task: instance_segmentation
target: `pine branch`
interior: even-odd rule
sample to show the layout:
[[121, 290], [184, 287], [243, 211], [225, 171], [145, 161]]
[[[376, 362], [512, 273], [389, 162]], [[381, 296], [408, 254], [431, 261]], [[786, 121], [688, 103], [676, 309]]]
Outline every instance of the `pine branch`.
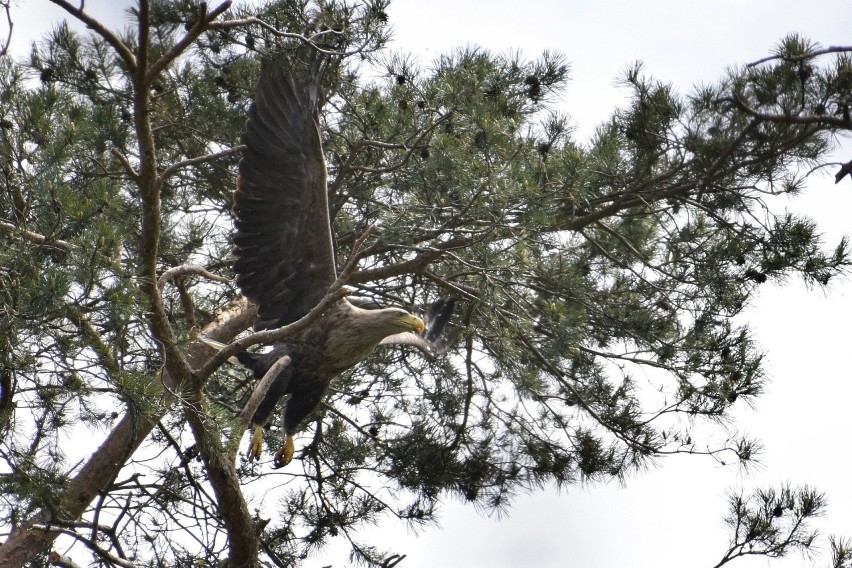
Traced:
[[118, 36], [108, 29], [100, 22], [83, 11], [83, 7], [84, 3], [81, 3], [79, 8], [74, 7], [71, 3], [66, 0], [49, 0], [53, 3], [59, 6], [86, 25], [89, 28], [102, 37], [116, 52], [124, 62], [128, 72], [132, 74], [136, 72], [137, 66], [137, 62], [135, 57], [127, 45], [122, 42]]
[[157, 262], [162, 228], [161, 191], [162, 186], [157, 171], [157, 149], [151, 122], [151, 101], [149, 89], [153, 79], [148, 68], [150, 23], [149, 18], [149, 0], [140, 0], [137, 18], [139, 42], [137, 54], [138, 67], [131, 76], [133, 88], [134, 121], [139, 149], [139, 167], [135, 181], [142, 199], [142, 216], [139, 251], [140, 288], [149, 305], [148, 318], [153, 336], [163, 349], [166, 368], [179, 387], [191, 378], [191, 369], [178, 346], [174, 331], [168, 318], [160, 291], [157, 285]]
[[151, 84], [162, 71], [178, 57], [203, 33], [210, 28], [210, 25], [217, 17], [230, 8], [232, 1], [226, 0], [208, 13], [203, 13], [206, 8], [206, 2], [199, 3], [199, 9], [201, 12], [198, 19], [190, 28], [184, 36], [174, 43], [174, 45], [154, 62], [146, 72], [145, 79], [145, 84]]
[[780, 54], [765, 57], [756, 61], [746, 64], [746, 68], [751, 68], [770, 61], [779, 60], [790, 62], [799, 62], [804, 61], [828, 54], [835, 53], [847, 53], [852, 52], [852, 46], [830, 46], [830, 47], [796, 56], [792, 56]]
[[3, 0], [0, 4], [0, 8], [2, 8], [5, 14], [8, 30], [6, 37], [0, 46], [0, 56], [6, 55], [11, 41], [14, 25], [14, 23], [11, 17], [9, 0]]
[[81, 335], [98, 356], [100, 362], [110, 375], [115, 379], [121, 371], [120, 367], [112, 351], [92, 324], [86, 314], [82, 311], [71, 305], [66, 305], [66, 309], [68, 313], [68, 317], [71, 321], [78, 329]]
[[[70, 520], [79, 519], [96, 496], [107, 489], [124, 466], [126, 461], [141, 444], [175, 401], [167, 388], [162, 394], [159, 409], [150, 415], [127, 413], [120, 420], [102, 443], [69, 481], [56, 503], [56, 511], [39, 511], [12, 533], [0, 547], [0, 566], [7, 568], [23, 568], [40, 552], [46, 550], [60, 534], [58, 530], [42, 530], [37, 527], [59, 514], [62, 518]], [[204, 329], [202, 334], [220, 341], [227, 341], [251, 325], [256, 316], [256, 309], [247, 306], [246, 301], [240, 301], [221, 311], [215, 320]], [[199, 340], [189, 346], [187, 356], [189, 361], [197, 365], [208, 356], [208, 348]], [[164, 385], [175, 384], [166, 371], [161, 378]]]
[[34, 243], [47, 246], [51, 246], [64, 251], [71, 251], [72, 245], [66, 241], [55, 239], [30, 231], [18, 227], [14, 224], [4, 220], [0, 220], [0, 228], [24, 238]]
[[731, 97], [727, 97], [722, 100], [732, 102], [737, 108], [758, 120], [762, 121], [786, 124], [796, 124], [826, 126], [843, 129], [852, 129], [852, 120], [847, 116], [840, 118], [830, 115], [821, 114], [809, 115], [778, 114], [761, 112], [751, 107], [739, 96], [735, 94]]

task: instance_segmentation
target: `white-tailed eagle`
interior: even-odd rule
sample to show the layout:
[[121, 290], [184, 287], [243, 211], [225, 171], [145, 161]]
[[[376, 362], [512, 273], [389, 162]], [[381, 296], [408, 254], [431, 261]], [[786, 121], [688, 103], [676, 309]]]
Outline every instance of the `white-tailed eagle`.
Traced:
[[[254, 330], [275, 329], [299, 320], [321, 301], [337, 277], [334, 248], [329, 215], [325, 165], [319, 128], [319, 112], [322, 102], [320, 81], [328, 59], [313, 51], [306, 62], [284, 65], [264, 62], [243, 139], [244, 147], [233, 205], [235, 220], [234, 246], [236, 282], [243, 294], [259, 308]], [[253, 416], [249, 457], [257, 459], [261, 453], [263, 428], [279, 400], [288, 393], [283, 420], [285, 442], [275, 455], [274, 466], [287, 465], [294, 455], [293, 436], [300, 422], [320, 403], [332, 378], [361, 361], [379, 344], [395, 343], [410, 344], [432, 354], [443, 352], [458, 332], [454, 328], [445, 333], [454, 301], [438, 302], [425, 310], [423, 319], [399, 308], [365, 309], [344, 298], [333, 305], [310, 328], [274, 346], [268, 354], [240, 353], [236, 357], [260, 379], [279, 358], [289, 355], [291, 362], [278, 374]]]

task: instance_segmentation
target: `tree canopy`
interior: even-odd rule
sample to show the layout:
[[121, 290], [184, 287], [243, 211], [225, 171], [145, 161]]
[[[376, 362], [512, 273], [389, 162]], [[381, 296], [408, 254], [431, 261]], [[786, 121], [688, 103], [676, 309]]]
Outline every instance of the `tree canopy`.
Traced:
[[[782, 40], [772, 57], [729, 72], [716, 83], [683, 94], [635, 65], [621, 79], [631, 98], [586, 140], [575, 140], [569, 120], [555, 109], [570, 74], [565, 56], [547, 51], [535, 58], [468, 47], [443, 55], [429, 66], [388, 50], [387, 3], [287, 0], [257, 6], [140, 0], [125, 30], [112, 30], [67, 0], [51, 0], [91, 29], [82, 34], [61, 23], [22, 60], [0, 59], [0, 484], [3, 566], [71, 563], [50, 546], [58, 538], [78, 543], [79, 555], [107, 566], [214, 564], [227, 559], [231, 566], [296, 565], [334, 536], [351, 540], [354, 561], [393, 567], [400, 555], [359, 544], [358, 529], [387, 515], [417, 526], [431, 522], [440, 499], [453, 495], [487, 510], [504, 510], [521, 489], [621, 478], [670, 453], [707, 454], [722, 462], [752, 463], [759, 445], [726, 424], [732, 408], [759, 397], [766, 381], [760, 349], [738, 317], [762, 284], [796, 275], [824, 287], [850, 264], [847, 242], [824, 243], [811, 219], [771, 211], [776, 196], [803, 191], [808, 173], [823, 164], [837, 134], [851, 129], [852, 49], [825, 49], [795, 34]], [[445, 296], [459, 299], [455, 324], [465, 329], [448, 356], [432, 360], [400, 347], [380, 351], [341, 378], [304, 429], [293, 465], [278, 471], [240, 459], [243, 408], [255, 387], [244, 372], [223, 364], [233, 352], [288, 336], [309, 319], [277, 331], [245, 334], [255, 314], [235, 290], [231, 269], [232, 193], [245, 119], [262, 57], [285, 57], [306, 43], [330, 53], [335, 65], [326, 74], [322, 132], [339, 265], [359, 263], [346, 282], [356, 293], [389, 304], [414, 307]], [[822, 497], [811, 489], [784, 489], [731, 498], [732, 547], [725, 559], [765, 543], [765, 555], [812, 544], [801, 523], [823, 508]], [[232, 345], [217, 355], [198, 340], [198, 333]], [[849, 561], [848, 542], [836, 541], [837, 566]], [[852, 171], [852, 161], [837, 172], [839, 183]]]

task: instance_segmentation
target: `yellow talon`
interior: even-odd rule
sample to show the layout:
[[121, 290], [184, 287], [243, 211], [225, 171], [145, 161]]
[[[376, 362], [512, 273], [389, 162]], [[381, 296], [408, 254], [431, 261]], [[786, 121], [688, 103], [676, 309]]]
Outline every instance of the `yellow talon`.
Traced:
[[287, 465], [291, 462], [295, 452], [294, 436], [288, 434], [284, 445], [276, 452], [273, 464], [276, 469]]
[[249, 461], [258, 461], [262, 453], [263, 445], [263, 427], [259, 425], [254, 425], [252, 436], [251, 438], [249, 448], [246, 455]]

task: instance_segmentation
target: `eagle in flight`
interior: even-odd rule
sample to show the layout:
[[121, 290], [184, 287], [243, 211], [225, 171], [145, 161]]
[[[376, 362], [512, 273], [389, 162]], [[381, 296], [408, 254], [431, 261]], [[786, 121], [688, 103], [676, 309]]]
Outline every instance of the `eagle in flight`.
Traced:
[[[313, 50], [301, 60], [287, 66], [263, 61], [254, 101], [249, 110], [233, 208], [235, 220], [234, 248], [236, 283], [245, 297], [257, 304], [258, 318], [254, 325], [255, 331], [278, 328], [301, 319], [321, 301], [337, 277], [334, 247], [329, 213], [325, 164], [319, 127], [319, 111], [322, 104], [321, 79], [329, 59]], [[284, 407], [282, 424], [285, 443], [275, 454], [274, 467], [282, 467], [291, 461], [295, 450], [293, 437], [300, 422], [320, 403], [332, 378], [367, 357], [379, 344], [406, 343], [434, 355], [444, 352], [460, 331], [448, 325], [455, 301], [439, 301], [423, 310], [422, 318], [400, 308], [368, 309], [344, 298], [335, 303], [312, 326], [276, 345], [266, 354], [242, 352], [235, 357], [260, 380], [275, 362], [287, 355], [292, 360], [278, 373], [251, 420], [252, 437], [248, 453], [249, 459], [258, 459], [262, 450], [263, 428], [281, 398], [289, 394]]]

